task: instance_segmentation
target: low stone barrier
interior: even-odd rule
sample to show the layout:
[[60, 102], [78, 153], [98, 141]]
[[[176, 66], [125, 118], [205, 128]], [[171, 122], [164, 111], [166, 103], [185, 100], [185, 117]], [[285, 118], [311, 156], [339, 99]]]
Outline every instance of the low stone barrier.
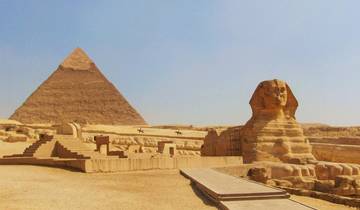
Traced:
[[334, 162], [351, 163], [353, 163], [360, 164], [360, 146], [358, 145], [345, 145], [335, 144], [315, 143], [311, 143], [312, 147], [312, 152], [316, 159], [318, 160]]
[[48, 158], [44, 159], [31, 157], [11, 158], [4, 158], [0, 159], [0, 164], [13, 165], [19, 165], [23, 164], [32, 165], [41, 165], [57, 167], [73, 168], [87, 173], [100, 172], [109, 172], [132, 171], [141, 170], [164, 169], [194, 168], [217, 167], [243, 164], [242, 156], [231, 156], [209, 157], [202, 157], [198, 156], [190, 157], [184, 157], [178, 156], [173, 158], [167, 157], [146, 158], [138, 159], [132, 158], [110, 159], [66, 159]]
[[84, 160], [84, 166], [81, 167], [81, 170], [85, 172], [102, 172], [125, 171], [143, 170], [160, 169], [168, 169], [191, 168], [218, 167], [222, 166], [233, 165], [238, 165], [243, 163], [242, 157], [238, 156], [232, 156], [210, 157], [201, 157], [197, 156], [193, 157], [183, 157], [179, 156], [174, 158], [166, 157], [162, 157], [143, 159], [133, 159], [129, 158], [125, 159], [92, 159]]

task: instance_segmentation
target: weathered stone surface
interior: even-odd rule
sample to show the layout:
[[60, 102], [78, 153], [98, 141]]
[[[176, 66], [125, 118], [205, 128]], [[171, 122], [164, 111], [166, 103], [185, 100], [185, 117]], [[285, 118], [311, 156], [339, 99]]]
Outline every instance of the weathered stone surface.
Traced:
[[127, 101], [119, 92], [114, 85], [110, 83], [100, 71], [91, 59], [78, 47], [72, 52], [58, 68], [15, 112], [10, 118], [25, 123], [49, 123], [74, 122], [96, 124], [142, 125], [146, 124], [144, 120], [140, 115]]
[[273, 182], [275, 182], [276, 186], [287, 187], [293, 187], [293, 185], [290, 181], [281, 179], [272, 179]]
[[360, 164], [360, 126], [342, 127], [335, 127], [326, 125], [316, 124], [304, 125], [303, 123], [304, 133], [308, 138], [312, 146], [312, 150], [313, 154], [317, 160], [327, 161], [334, 162], [353, 163]]
[[349, 176], [338, 176], [336, 177], [335, 178], [335, 188], [333, 189], [333, 193], [339, 195], [348, 196], [355, 195], [356, 193], [355, 187], [353, 186], [354, 178]]
[[[287, 177], [292, 176], [294, 175], [294, 171], [296, 171], [294, 168], [289, 165], [278, 164], [276, 165], [271, 166], [271, 177], [276, 179], [279, 178]], [[301, 176], [300, 171], [297, 171], [299, 172], [295, 174]]]
[[358, 176], [354, 179], [353, 183], [354, 189], [355, 187], [356, 195], [360, 195], [360, 177]]
[[321, 180], [328, 180], [330, 178], [329, 175], [329, 170], [327, 166], [324, 162], [320, 162], [322, 163], [318, 163], [315, 167], [316, 174], [318, 179]]
[[217, 150], [219, 147], [218, 141], [219, 137], [219, 131], [218, 131], [215, 129], [210, 129], [204, 140], [204, 143], [201, 148], [201, 155], [206, 156], [216, 156], [217, 154]]
[[315, 170], [317, 178], [317, 179], [322, 180], [335, 180], [336, 177], [341, 175], [350, 176], [358, 176], [359, 174], [359, 165], [355, 164], [336, 163], [330, 162], [320, 161], [315, 164]]
[[233, 127], [226, 130], [222, 130], [210, 129], [204, 140], [204, 143], [201, 148], [201, 155], [206, 156], [236, 156], [241, 155], [241, 151], [240, 134], [241, 126], [236, 126], [238, 127]]
[[[311, 144], [313, 148], [313, 153], [316, 158], [316, 159], [324, 161], [338, 162], [349, 163], [353, 163], [360, 164], [360, 146], [357, 144], [349, 145], [351, 144], [346, 144], [345, 139], [343, 144], [340, 143], [342, 142], [337, 141], [331, 142], [330, 139], [328, 143], [311, 143]], [[360, 138], [356, 138], [357, 141], [360, 142]]]
[[303, 189], [310, 190], [314, 189], [315, 181], [315, 180], [311, 178], [307, 178], [298, 176], [292, 176], [288, 177], [284, 177], [283, 179], [288, 181], [292, 183], [293, 187]]
[[305, 164], [310, 159], [315, 159], [311, 153], [311, 148], [303, 133], [302, 129], [295, 119], [295, 114], [298, 104], [296, 99], [288, 85], [284, 82], [279, 80], [262, 81], [256, 89], [250, 101], [251, 108], [253, 113], [252, 117], [241, 130], [241, 134], [242, 150], [245, 163], [256, 161], [261, 161], [265, 160], [272, 161], [278, 161], [297, 164]]
[[336, 176], [335, 179], [335, 187], [338, 187], [342, 185], [347, 185], [347, 184], [351, 185], [353, 183], [354, 179], [353, 177], [344, 175], [339, 175], [341, 176]]
[[315, 180], [315, 184], [314, 188], [316, 191], [328, 193], [331, 192], [335, 185], [335, 184], [334, 180]]
[[266, 184], [269, 178], [269, 175], [265, 167], [254, 167], [249, 170], [248, 175], [251, 180], [259, 182]]
[[14, 133], [10, 135], [3, 141], [10, 142], [25, 142], [29, 139], [28, 138], [27, 136], [23, 134], [18, 134]]
[[[314, 160], [310, 163], [305, 165], [298, 165], [286, 163], [263, 161], [256, 162], [235, 167], [228, 167], [232, 170], [221, 169], [222, 172], [235, 176], [245, 177], [244, 176], [243, 172], [256, 167], [257, 173], [262, 175], [255, 178], [254, 179], [253, 172], [247, 174], [250, 178], [250, 179], [274, 186], [287, 187], [295, 188], [301, 190], [314, 190], [325, 193], [329, 193], [344, 196], [360, 196], [360, 176], [357, 171], [359, 165], [355, 164], [351, 164], [327, 162]], [[265, 183], [264, 180], [265, 175], [267, 179]]]

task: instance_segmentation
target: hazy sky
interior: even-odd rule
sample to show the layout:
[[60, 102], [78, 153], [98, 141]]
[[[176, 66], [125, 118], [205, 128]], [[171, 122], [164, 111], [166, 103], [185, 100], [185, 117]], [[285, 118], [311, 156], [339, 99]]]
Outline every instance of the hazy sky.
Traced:
[[57, 67], [67, 55], [77, 46], [83, 48], [107, 77], [142, 115], [151, 124], [185, 123], [198, 125], [211, 124], [241, 124], [246, 122], [252, 114], [248, 102], [259, 81], [277, 78], [288, 82], [300, 104], [297, 113], [298, 120], [302, 122], [321, 122], [338, 125], [360, 125], [360, 0], [303, 0], [299, 1], [279, 0], [170, 0], [85, 1], [0, 0], [0, 117], [8, 118], [15, 110]]

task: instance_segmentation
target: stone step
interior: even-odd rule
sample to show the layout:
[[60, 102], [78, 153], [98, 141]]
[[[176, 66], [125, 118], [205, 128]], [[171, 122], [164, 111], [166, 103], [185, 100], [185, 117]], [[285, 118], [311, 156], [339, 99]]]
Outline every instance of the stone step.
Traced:
[[207, 193], [211, 194], [215, 198], [220, 199], [226, 197], [238, 197], [238, 198], [246, 196], [272, 196], [287, 195], [287, 192], [283, 190], [267, 186], [247, 180], [230, 176], [216, 171], [211, 169], [182, 169], [181, 172], [182, 174], [191, 180], [196, 183], [197, 186], [201, 186], [202, 189], [206, 189]]
[[201, 192], [220, 206], [221, 209], [232, 210], [258, 210], [262, 209], [273, 210], [309, 210], [313, 208], [294, 202], [289, 199], [289, 195], [286, 191], [272, 187], [267, 186], [256, 182], [235, 177], [221, 173], [212, 169], [180, 169], [181, 174], [190, 179]]
[[224, 210], [264, 210], [262, 209], [271, 210], [316, 210], [316, 209], [300, 203], [292, 200], [290, 199], [266, 199], [264, 200], [259, 200], [255, 201], [251, 200], [231, 201], [223, 201], [219, 202], [220, 208]]
[[283, 195], [272, 195], [254, 196], [240, 196], [242, 197], [234, 196], [235, 197], [229, 196], [221, 197], [219, 198], [223, 201], [228, 201], [245, 200], [255, 200], [272, 199], [283, 199], [290, 198], [290, 196], [289, 194], [285, 194]]

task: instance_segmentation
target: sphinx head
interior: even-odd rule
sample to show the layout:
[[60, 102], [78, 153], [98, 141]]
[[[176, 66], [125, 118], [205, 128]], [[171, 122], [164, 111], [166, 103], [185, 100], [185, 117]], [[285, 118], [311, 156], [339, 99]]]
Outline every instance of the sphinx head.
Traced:
[[263, 114], [264, 115], [271, 116], [272, 113], [275, 116], [283, 115], [284, 117], [291, 118], [295, 118], [295, 112], [297, 108], [298, 103], [290, 88], [285, 82], [280, 80], [275, 79], [261, 82], [256, 89], [250, 101], [250, 103], [253, 113], [253, 118]]

